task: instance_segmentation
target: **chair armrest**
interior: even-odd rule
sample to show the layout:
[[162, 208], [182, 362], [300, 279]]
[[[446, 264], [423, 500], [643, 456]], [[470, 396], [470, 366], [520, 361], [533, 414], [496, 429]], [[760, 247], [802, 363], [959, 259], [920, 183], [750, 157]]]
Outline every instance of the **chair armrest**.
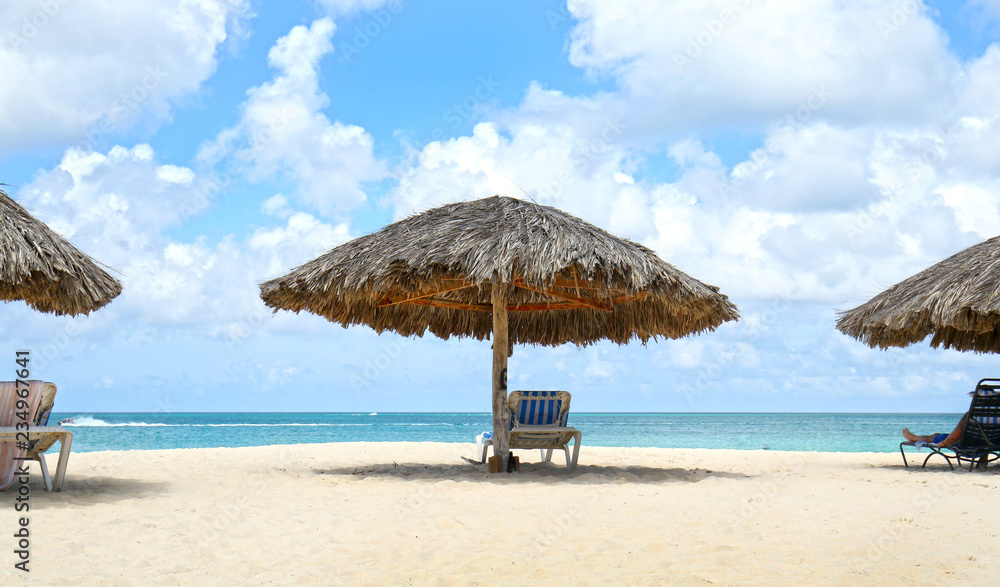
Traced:
[[27, 429], [18, 430], [15, 426], [5, 426], [0, 428], [0, 437], [9, 437], [13, 438], [20, 433], [27, 433], [31, 439], [36, 436], [52, 434], [67, 434], [72, 435], [72, 432], [60, 426], [31, 426]]
[[572, 427], [547, 426], [543, 425], [522, 425], [513, 427], [511, 431], [530, 432], [579, 432], [578, 430]]

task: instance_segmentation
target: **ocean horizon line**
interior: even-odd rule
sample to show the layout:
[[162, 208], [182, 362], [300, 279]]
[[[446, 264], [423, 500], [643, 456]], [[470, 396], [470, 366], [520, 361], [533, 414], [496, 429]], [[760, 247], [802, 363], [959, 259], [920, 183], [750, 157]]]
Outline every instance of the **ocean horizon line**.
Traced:
[[[492, 430], [492, 415], [488, 412], [155, 412], [69, 412], [53, 413], [51, 422], [65, 421], [65, 427], [74, 432], [73, 451], [219, 447], [359, 441], [395, 441], [474, 442], [478, 434]], [[725, 448], [787, 450], [818, 450], [826, 452], [897, 451], [902, 427], [934, 434], [951, 430], [959, 417], [953, 413], [826, 413], [804, 412], [772, 413], [727, 412], [571, 412], [568, 424], [583, 432], [582, 445], [678, 448]]]
[[[260, 410], [232, 411], [119, 411], [75, 409], [71, 410], [53, 411], [53, 414], [94, 413], [114, 415], [134, 415], [138, 414], [149, 415], [197, 415], [280, 414], [353, 415], [492, 415], [490, 411], [390, 411], [374, 410], [322, 411], [266, 411]], [[574, 410], [571, 414], [578, 415], [714, 415], [738, 414], [761, 415], [906, 415], [914, 414], [925, 415], [943, 415], [959, 414], [963, 412], [909, 411], [892, 412], [888, 411], [861, 411], [857, 412], [845, 411], [582, 411]]]

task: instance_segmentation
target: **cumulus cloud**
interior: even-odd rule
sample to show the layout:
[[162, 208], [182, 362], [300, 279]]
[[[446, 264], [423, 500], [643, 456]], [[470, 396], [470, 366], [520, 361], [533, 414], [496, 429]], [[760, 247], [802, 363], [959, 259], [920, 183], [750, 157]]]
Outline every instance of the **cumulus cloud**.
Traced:
[[141, 3], [97, 2], [5, 2], [0, 9], [0, 67], [6, 80], [0, 90], [0, 155], [30, 148], [61, 147], [71, 144], [88, 149], [107, 149], [107, 136], [132, 128], [139, 121], [154, 126], [168, 117], [173, 103], [197, 90], [215, 71], [219, 46], [250, 17], [246, 0], [153, 0]]
[[482, 123], [475, 126], [471, 136], [429, 143], [397, 171], [398, 183], [390, 195], [394, 200], [399, 217], [452, 201], [477, 198], [498, 194], [532, 199], [540, 204], [553, 205], [592, 221], [597, 220], [607, 227], [639, 241], [653, 228], [645, 211], [648, 204], [644, 191], [632, 181], [625, 179], [633, 169], [627, 152], [615, 142], [622, 130], [612, 123], [603, 132], [593, 136], [582, 134], [574, 127], [563, 125], [544, 125], [528, 122], [505, 126], [495, 123]]
[[399, 217], [456, 199], [469, 199], [499, 193], [558, 207], [653, 248], [667, 261], [737, 297], [784, 297], [837, 303], [887, 285], [991, 234], [990, 221], [1000, 203], [1000, 183], [989, 172], [990, 160], [966, 171], [969, 161], [953, 162], [954, 154], [994, 132], [991, 126], [960, 123], [942, 152], [937, 131], [912, 129], [904, 131], [872, 127], [843, 128], [821, 123], [774, 129], [747, 159], [728, 168], [717, 155], [693, 138], [676, 142], [665, 149], [679, 172], [673, 181], [648, 181], [636, 172], [638, 155], [623, 145], [610, 142], [582, 157], [580, 145], [592, 144], [570, 127], [542, 127], [533, 123], [502, 127], [495, 123], [480, 123], [470, 136], [427, 144], [400, 175], [399, 187], [393, 192]]
[[330, 15], [347, 15], [359, 12], [375, 10], [387, 5], [397, 11], [402, 6], [402, 0], [315, 0], [317, 5], [325, 9]]
[[269, 199], [262, 208], [274, 220], [246, 236], [230, 234], [213, 243], [203, 236], [184, 243], [170, 236], [170, 229], [212, 208], [204, 197], [213, 181], [185, 167], [160, 163], [151, 147], [143, 144], [131, 148], [115, 147], [104, 153], [69, 150], [56, 168], [41, 173], [16, 194], [19, 202], [54, 230], [70, 238], [78, 247], [110, 267], [123, 283], [123, 294], [94, 317], [100, 323], [130, 324], [140, 330], [150, 328], [193, 331], [216, 336], [243, 337], [250, 322], [260, 329], [270, 313], [259, 300], [257, 283], [349, 239], [347, 224], [331, 225], [290, 207], [280, 194]]
[[874, 292], [958, 250], [992, 235], [986, 221], [997, 206], [998, 182], [957, 172], [943, 155], [930, 162], [923, 155], [923, 145], [934, 142], [935, 131], [898, 131], [872, 128], [846, 129], [819, 124], [804, 127], [777, 140], [765, 139], [766, 146], [729, 170], [707, 157], [692, 165], [684, 165], [677, 181], [657, 186], [651, 193], [657, 235], [646, 243], [683, 268], [698, 267], [732, 295], [762, 297], [779, 296], [836, 302]]
[[629, 104], [631, 112], [645, 123], [634, 128], [647, 132], [677, 129], [708, 128], [731, 124], [766, 123], [794, 112], [817, 93], [825, 94], [824, 116], [840, 121], [911, 120], [922, 118], [948, 104], [948, 87], [959, 68], [947, 50], [947, 39], [920, 3], [838, 2], [831, 0], [794, 4], [777, 0], [718, 0], [676, 3], [620, 2], [613, 0], [579, 0], [568, 3], [569, 12], [578, 20], [570, 42], [569, 61], [596, 77], [611, 76], [621, 88], [619, 99]]
[[1000, 21], [1000, 0], [968, 0], [966, 6], [975, 10], [979, 10], [984, 15], [995, 24]]
[[[392, 193], [398, 217], [454, 200], [504, 194], [554, 205], [657, 250], [663, 258], [734, 297], [787, 298], [837, 303], [867, 295], [989, 235], [1000, 197], [1000, 155], [988, 145], [999, 140], [1000, 109], [995, 100], [1000, 48], [992, 47], [981, 57], [960, 65], [947, 50], [946, 38], [920, 3], [816, 2], [793, 6], [774, 2], [706, 2], [680, 9], [679, 5], [582, 0], [568, 4], [578, 22], [571, 40], [570, 61], [595, 76], [614, 76], [620, 90], [576, 97], [532, 83], [520, 105], [476, 126], [471, 135], [427, 143], [398, 168], [399, 185]], [[748, 122], [762, 135], [759, 144], [731, 165], [701, 139], [714, 124], [729, 125]], [[700, 49], [684, 53], [692, 38]], [[676, 54], [684, 66], [670, 67]]]
[[235, 169], [246, 171], [254, 179], [266, 179], [280, 175], [294, 182], [294, 195], [323, 214], [341, 214], [367, 201], [363, 183], [381, 179], [385, 174], [383, 166], [373, 155], [374, 141], [369, 133], [359, 126], [329, 120], [321, 111], [329, 104], [328, 97], [319, 88], [318, 73], [321, 59], [333, 50], [332, 39], [336, 28], [332, 20], [325, 18], [316, 21], [309, 27], [297, 26], [277, 42], [268, 54], [268, 64], [278, 72], [272, 81], [250, 89], [238, 125], [224, 130], [202, 147], [198, 157], [204, 164], [215, 165], [227, 159]]

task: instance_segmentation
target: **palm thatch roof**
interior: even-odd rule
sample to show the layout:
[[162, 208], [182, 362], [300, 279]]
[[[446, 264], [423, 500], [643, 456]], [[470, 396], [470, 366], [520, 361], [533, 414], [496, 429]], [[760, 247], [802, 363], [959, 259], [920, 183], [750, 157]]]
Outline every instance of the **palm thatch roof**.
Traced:
[[121, 293], [121, 284], [106, 272], [90, 257], [80, 251], [27, 212], [0, 189], [0, 300], [7, 301], [23, 300], [36, 310], [63, 315], [86, 314], [105, 305]]
[[873, 347], [905, 346], [922, 340], [932, 333], [931, 346], [975, 351], [1000, 353], [1000, 237], [995, 237], [964, 250], [893, 286], [857, 308], [842, 312], [836, 324], [839, 330]]
[[611, 234], [560, 210], [513, 198], [494, 197], [442, 206], [391, 224], [378, 232], [350, 241], [276, 279], [261, 284], [261, 297], [271, 308], [315, 313], [344, 326], [365, 324], [380, 332], [391, 330], [406, 336], [430, 332], [442, 338], [457, 337], [489, 338], [493, 327], [491, 293], [494, 286], [505, 288], [511, 343], [553, 345], [571, 342], [583, 346], [605, 338], [618, 343], [661, 337], [672, 338], [712, 330], [726, 321], [739, 319], [738, 310], [717, 288], [698, 281], [658, 258], [652, 250]]

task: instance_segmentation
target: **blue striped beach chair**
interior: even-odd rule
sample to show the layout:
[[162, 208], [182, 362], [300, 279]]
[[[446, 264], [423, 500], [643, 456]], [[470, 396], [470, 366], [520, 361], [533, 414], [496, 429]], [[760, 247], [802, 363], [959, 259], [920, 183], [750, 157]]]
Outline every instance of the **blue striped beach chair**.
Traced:
[[940, 446], [923, 442], [904, 442], [900, 444], [900, 451], [903, 455], [904, 465], [908, 467], [903, 446], [927, 447], [931, 451], [921, 467], [925, 467], [929, 459], [937, 454], [944, 457], [953, 471], [953, 459], [961, 466], [968, 461], [970, 472], [982, 458], [982, 467], [1000, 458], [1000, 379], [986, 378], [978, 383], [975, 391], [969, 393], [972, 397], [964, 430], [958, 442], [948, 446]]
[[[577, 465], [582, 436], [581, 432], [567, 425], [571, 394], [565, 391], [513, 391], [508, 398], [511, 425], [510, 444], [511, 449], [540, 449], [543, 461], [549, 462], [554, 449], [562, 449], [566, 456], [567, 468], [572, 471]], [[486, 463], [489, 446], [493, 446], [492, 433], [487, 432], [478, 436], [482, 446], [482, 455], [481, 462]], [[570, 441], [573, 441], [572, 457], [569, 448]]]

